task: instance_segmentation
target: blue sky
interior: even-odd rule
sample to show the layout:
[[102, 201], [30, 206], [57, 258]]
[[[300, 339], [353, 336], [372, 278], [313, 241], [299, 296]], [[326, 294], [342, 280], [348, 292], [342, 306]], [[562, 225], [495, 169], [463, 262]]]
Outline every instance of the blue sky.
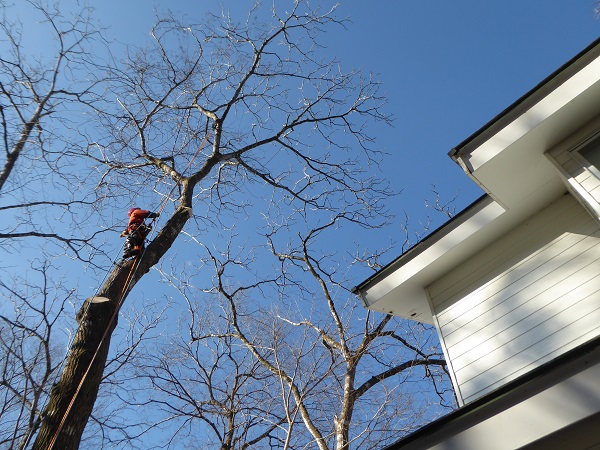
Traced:
[[452, 193], [459, 189], [459, 206], [464, 206], [479, 196], [480, 191], [447, 156], [447, 152], [473, 133], [598, 37], [600, 33], [600, 21], [594, 16], [594, 2], [577, 0], [530, 1], [512, 0], [498, 2], [470, 0], [451, 2], [432, 1], [428, 2], [405, 1], [349, 2], [341, 8], [356, 18], [353, 25], [344, 38], [336, 39], [336, 49], [347, 48], [343, 60], [349, 60], [381, 75], [396, 121], [395, 128], [381, 135], [381, 144], [390, 151], [389, 164], [385, 164], [384, 173], [399, 188], [404, 189], [403, 195], [393, 200], [397, 210], [407, 209], [414, 216], [420, 216], [423, 197], [432, 197], [427, 191], [433, 182], [441, 192]]

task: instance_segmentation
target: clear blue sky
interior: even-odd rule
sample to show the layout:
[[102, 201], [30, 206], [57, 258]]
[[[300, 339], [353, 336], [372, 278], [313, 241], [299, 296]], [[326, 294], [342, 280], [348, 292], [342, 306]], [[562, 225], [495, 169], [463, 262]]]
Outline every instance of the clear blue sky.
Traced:
[[469, 136], [566, 62], [600, 35], [600, 21], [595, 17], [593, 0], [508, 0], [498, 1], [460, 0], [451, 2], [435, 1], [391, 1], [351, 2], [342, 5], [341, 9], [354, 17], [354, 24], [345, 35], [332, 37], [336, 50], [344, 62], [360, 65], [381, 75], [393, 111], [397, 119], [395, 128], [382, 133], [380, 142], [391, 154], [384, 170], [387, 177], [399, 188], [404, 188], [403, 195], [393, 200], [397, 210], [407, 209], [414, 218], [422, 214], [422, 201], [433, 182], [443, 192], [452, 193], [459, 189], [459, 203], [462, 208], [482, 193], [447, 156], [447, 152]]

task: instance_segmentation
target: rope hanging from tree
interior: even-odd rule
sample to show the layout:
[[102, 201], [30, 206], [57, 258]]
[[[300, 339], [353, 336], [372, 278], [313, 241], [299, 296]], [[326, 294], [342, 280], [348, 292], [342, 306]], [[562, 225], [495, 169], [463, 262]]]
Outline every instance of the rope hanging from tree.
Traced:
[[[141, 253], [136, 255], [116, 304], [116, 306], [90, 362], [79, 383], [75, 391], [56, 431], [47, 449], [52, 450], [76, 399], [94, 363], [99, 351], [107, 336], [110, 328], [117, 315], [124, 300], [127, 290], [143, 256], [146, 249]], [[169, 200], [171, 195], [176, 187], [180, 184], [180, 180], [200, 153], [210, 137], [212, 130], [205, 137], [197, 151], [184, 169], [179, 180], [173, 186], [167, 195], [162, 200], [156, 212], [160, 214], [164, 209]], [[152, 228], [157, 218], [155, 216], [150, 224]]]

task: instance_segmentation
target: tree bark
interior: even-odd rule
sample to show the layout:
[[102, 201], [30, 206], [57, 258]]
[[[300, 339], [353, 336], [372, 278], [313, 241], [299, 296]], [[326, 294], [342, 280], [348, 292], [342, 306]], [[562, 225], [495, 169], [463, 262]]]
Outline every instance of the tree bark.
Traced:
[[19, 139], [10, 152], [7, 150], [6, 160], [3, 168], [0, 172], [0, 191], [2, 190], [5, 183], [13, 171], [14, 167], [30, 136], [34, 126], [39, 125], [42, 112], [46, 104], [45, 100], [39, 103], [37, 108], [30, 121], [24, 124]]
[[[108, 301], [94, 303], [91, 298], [87, 299], [77, 316], [79, 326], [69, 353], [59, 382], [52, 388], [49, 401], [42, 415], [42, 424], [33, 446], [33, 450], [74, 450], [78, 449], [84, 429], [91, 414], [99, 389], [108, 353], [111, 335], [116, 326], [118, 313], [121, 305], [133, 287], [167, 251], [180, 233], [184, 225], [191, 216], [191, 208], [183, 207], [178, 208], [146, 250], [133, 271], [134, 261], [128, 261], [114, 267], [108, 278], [95, 297], [106, 297]], [[66, 415], [68, 407], [76, 394], [71, 410]], [[128, 286], [124, 285], [131, 274]], [[81, 381], [89, 367], [85, 380]], [[80, 392], [76, 393], [81, 382]]]

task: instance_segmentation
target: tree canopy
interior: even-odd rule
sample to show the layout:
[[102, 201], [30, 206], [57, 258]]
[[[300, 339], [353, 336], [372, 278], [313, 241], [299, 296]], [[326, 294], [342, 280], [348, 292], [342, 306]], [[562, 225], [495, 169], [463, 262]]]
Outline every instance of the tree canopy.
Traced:
[[[0, 411], [0, 442], [10, 448], [78, 448], [82, 438], [101, 448], [165, 448], [203, 442], [207, 448], [372, 448], [406, 433], [432, 412], [433, 398], [423, 393], [425, 383], [445, 406], [450, 404], [444, 360], [429, 328], [364, 311], [350, 293], [355, 267], [376, 259], [367, 247], [356, 254], [351, 243], [334, 239], [379, 228], [391, 219], [385, 204], [392, 192], [377, 171], [382, 152], [370, 130], [374, 123], [392, 124], [378, 80], [361, 70], [347, 70], [322, 46], [322, 37], [345, 25], [334, 4], [313, 9], [307, 1], [254, 5], [242, 19], [224, 12], [210, 13], [201, 21], [160, 12], [145, 47], [127, 47], [117, 53], [87, 8], [70, 15], [36, 1], [27, 2], [45, 24], [52, 50], [43, 58], [28, 57], [20, 25], [6, 3], [2, 24], [4, 56], [0, 57], [0, 107], [5, 158], [0, 176], [0, 213], [4, 215], [3, 252], [26, 254], [24, 263], [1, 268], [14, 281], [0, 286], [15, 308], [1, 308], [4, 404]], [[142, 256], [115, 264], [118, 236], [131, 205], [161, 212]], [[99, 287], [78, 286], [76, 274], [87, 269]], [[134, 294], [148, 298], [142, 306], [128, 308], [126, 300]], [[68, 343], [55, 331], [71, 321], [72, 336]]]

